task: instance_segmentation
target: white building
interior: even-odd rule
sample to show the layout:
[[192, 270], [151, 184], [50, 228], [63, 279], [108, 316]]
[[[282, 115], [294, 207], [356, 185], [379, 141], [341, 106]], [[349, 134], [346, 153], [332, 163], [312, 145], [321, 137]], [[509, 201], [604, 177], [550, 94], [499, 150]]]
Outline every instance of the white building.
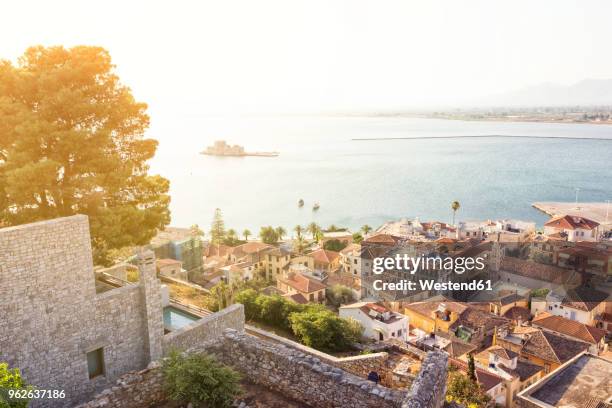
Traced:
[[566, 215], [565, 216], [555, 217], [544, 224], [544, 233], [548, 236], [555, 236], [566, 237], [568, 241], [574, 242], [579, 241], [597, 241], [599, 234], [599, 228], [600, 224], [595, 221], [580, 216]]
[[588, 325], [594, 325], [595, 317], [600, 315], [605, 312], [608, 294], [594, 289], [584, 287], [580, 287], [575, 289], [570, 289], [566, 292], [561, 288], [550, 292], [547, 296], [545, 301], [532, 301], [531, 306], [531, 311], [534, 316], [545, 311], [552, 315], [559, 316]]
[[391, 311], [379, 303], [359, 302], [349, 305], [341, 306], [339, 310], [340, 317], [345, 318], [352, 318], [358, 321], [364, 328], [363, 336], [369, 338], [380, 341], [391, 339], [407, 340], [408, 332], [408, 317]]

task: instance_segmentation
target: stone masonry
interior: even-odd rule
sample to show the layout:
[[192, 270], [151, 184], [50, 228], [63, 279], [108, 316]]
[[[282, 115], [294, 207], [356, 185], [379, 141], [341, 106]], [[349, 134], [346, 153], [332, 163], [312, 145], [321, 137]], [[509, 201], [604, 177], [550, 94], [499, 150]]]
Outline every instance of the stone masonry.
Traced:
[[[0, 229], [0, 289], [2, 297], [0, 304], [0, 360], [20, 369], [25, 379], [39, 389], [65, 390], [66, 398], [62, 400], [41, 400], [31, 402], [33, 407], [64, 407], [91, 397], [93, 393], [114, 383], [118, 377], [130, 371], [144, 369], [153, 357], [161, 357], [163, 329], [159, 283], [155, 277], [153, 268], [146, 267], [141, 270], [142, 284], [127, 286], [96, 294], [88, 220], [86, 216], [78, 215], [69, 217]], [[103, 354], [104, 374], [89, 379], [87, 353], [101, 348]]]

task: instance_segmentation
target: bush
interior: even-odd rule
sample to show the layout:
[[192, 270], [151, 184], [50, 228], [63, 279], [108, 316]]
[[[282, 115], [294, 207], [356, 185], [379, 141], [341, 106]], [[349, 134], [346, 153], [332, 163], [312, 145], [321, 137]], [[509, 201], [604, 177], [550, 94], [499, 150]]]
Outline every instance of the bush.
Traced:
[[261, 311], [260, 305], [257, 303], [258, 293], [253, 289], [245, 289], [237, 294], [234, 299], [236, 303], [241, 303], [244, 307], [245, 318], [248, 320], [254, 320], [260, 317]]
[[363, 329], [358, 322], [340, 318], [329, 310], [308, 310], [303, 312], [291, 314], [289, 318], [293, 332], [300, 341], [306, 345], [320, 350], [339, 351], [344, 351], [351, 348], [353, 344], [359, 340]]
[[213, 357], [203, 354], [194, 354], [184, 355], [177, 351], [173, 351], [163, 363], [162, 369], [166, 393], [171, 400], [183, 403], [192, 403], [194, 407], [222, 408], [231, 407], [234, 400], [240, 392], [240, 375], [232, 369], [217, 362]]
[[330, 304], [337, 308], [338, 308], [343, 304], [348, 304], [353, 302], [354, 298], [353, 293], [351, 289], [347, 287], [342, 285], [336, 284], [331, 287], [327, 292], [327, 298]]
[[545, 298], [549, 292], [550, 290], [547, 288], [541, 288], [539, 289], [535, 289], [530, 292], [530, 297], [533, 298]]
[[455, 370], [449, 372], [447, 384], [446, 402], [452, 402], [469, 407], [486, 407], [490, 399], [477, 382], [473, 381], [467, 376]]
[[10, 369], [7, 363], [0, 363], [0, 408], [26, 408], [29, 403], [29, 399], [11, 400], [9, 402], [8, 393], [9, 389], [19, 390], [26, 389], [33, 389], [22, 380], [19, 369], [16, 368]]
[[336, 239], [333, 239], [326, 241], [323, 246], [323, 249], [328, 250], [339, 252], [347, 246], [347, 243]]

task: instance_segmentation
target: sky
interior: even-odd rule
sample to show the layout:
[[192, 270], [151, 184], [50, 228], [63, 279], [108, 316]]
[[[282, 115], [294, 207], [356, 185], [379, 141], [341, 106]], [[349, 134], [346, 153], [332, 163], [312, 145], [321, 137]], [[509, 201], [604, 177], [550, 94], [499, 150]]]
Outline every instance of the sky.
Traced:
[[178, 110], [208, 114], [245, 113], [353, 111], [398, 109], [465, 104], [480, 98], [543, 83], [572, 84], [587, 78], [612, 78], [612, 23], [612, 1], [521, 0], [449, 1], [275, 0], [125, 1], [39, 1], [21, 0], [4, 3], [0, 27], [0, 58], [15, 60], [30, 45], [98, 45], [109, 50], [122, 81], [131, 87], [137, 99], [148, 102], [153, 111]]

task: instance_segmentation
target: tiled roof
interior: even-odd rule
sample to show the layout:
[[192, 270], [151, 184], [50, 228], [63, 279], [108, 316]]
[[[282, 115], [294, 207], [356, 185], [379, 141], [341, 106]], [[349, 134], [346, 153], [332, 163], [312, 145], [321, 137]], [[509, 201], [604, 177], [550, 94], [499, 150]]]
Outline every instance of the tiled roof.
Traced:
[[608, 298], [608, 294], [607, 293], [590, 288], [584, 287], [580, 287], [568, 290], [566, 295], [562, 302], [563, 306], [585, 311], [591, 311]]
[[476, 349], [476, 346], [466, 343], [459, 341], [453, 340], [447, 344], [444, 349], [451, 357], [456, 358], [473, 351]]
[[498, 345], [495, 345], [488, 348], [487, 351], [498, 356], [499, 357], [507, 360], [511, 360], [514, 358], [518, 356], [518, 354], [517, 353], [507, 349]]
[[301, 304], [307, 304], [308, 302], [308, 300], [300, 293], [296, 293], [292, 294], [286, 294], [282, 296], [296, 303]]
[[588, 345], [582, 342], [571, 340], [549, 332], [538, 330], [530, 333], [522, 348], [522, 351], [531, 355], [562, 364], [588, 348]]
[[517, 360], [516, 368], [513, 369], [505, 366], [504, 364], [500, 364], [497, 366], [509, 374], [519, 378], [522, 382], [530, 378], [534, 375], [543, 370], [543, 367], [532, 363], [527, 361]]
[[605, 331], [588, 325], [559, 316], [553, 315], [546, 313], [542, 313], [534, 318], [532, 325], [535, 326], [545, 328], [589, 343], [596, 344], [605, 336]]
[[298, 273], [287, 277], [278, 278], [281, 282], [286, 284], [299, 292], [308, 293], [314, 292], [325, 289], [326, 287], [325, 285], [319, 282], [310, 279]]
[[243, 244], [233, 248], [232, 254], [238, 258], [251, 254], [259, 252], [265, 249], [273, 248], [271, 245], [260, 242], [249, 242], [244, 244]]
[[401, 238], [390, 234], [380, 233], [367, 238], [362, 242], [367, 243], [381, 244], [390, 245], [394, 245], [401, 241], [403, 239]]
[[591, 230], [598, 227], [600, 224], [595, 221], [582, 217], [578, 216], [568, 215], [553, 218], [544, 224], [545, 226], [549, 227], [574, 230], [575, 229], [584, 229]]
[[503, 317], [514, 321], [518, 321], [519, 319], [523, 322], [528, 321], [531, 316], [531, 313], [529, 309], [524, 307], [518, 306], [514, 306], [508, 310], [504, 313]]
[[323, 249], [319, 249], [306, 255], [313, 258], [315, 262], [326, 264], [329, 264], [336, 260], [339, 256], [339, 252], [332, 251]]

